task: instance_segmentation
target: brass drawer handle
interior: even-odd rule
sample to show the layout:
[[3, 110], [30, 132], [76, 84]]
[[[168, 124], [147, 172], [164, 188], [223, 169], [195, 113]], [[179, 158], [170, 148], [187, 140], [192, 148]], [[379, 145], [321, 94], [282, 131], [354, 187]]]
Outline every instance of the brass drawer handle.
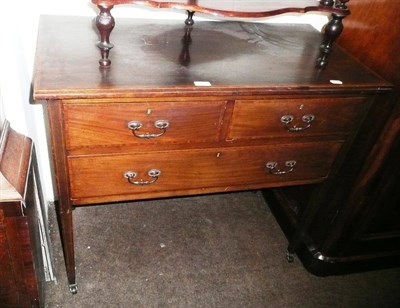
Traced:
[[289, 173], [290, 173], [293, 171], [296, 164], [296, 161], [294, 160], [289, 160], [284, 163], [285, 167], [287, 167], [287, 170], [283, 170], [277, 169], [278, 165], [278, 162], [267, 162], [266, 164], [266, 168], [269, 169], [269, 172], [274, 175], [283, 175]]
[[137, 177], [137, 172], [133, 171], [128, 171], [124, 173], [124, 177], [128, 180], [128, 182], [134, 185], [149, 185], [154, 183], [159, 179], [157, 178], [161, 175], [161, 171], [157, 169], [152, 169], [148, 171], [147, 175], [153, 179], [149, 181], [148, 181], [141, 179], [134, 181], [133, 179]]
[[293, 132], [302, 131], [309, 128], [310, 127], [312, 122], [314, 121], [315, 117], [313, 114], [307, 114], [302, 116], [302, 123], [303, 121], [306, 125], [302, 127], [299, 127], [295, 125], [291, 126], [288, 125], [294, 120], [294, 117], [291, 115], [285, 115], [281, 117], [281, 122], [285, 124], [288, 130], [288, 131]]
[[133, 135], [134, 135], [139, 138], [145, 139], [156, 138], [161, 136], [166, 132], [166, 128], [169, 127], [169, 121], [167, 120], [158, 120], [154, 122], [154, 127], [161, 130], [161, 132], [159, 133], [148, 133], [148, 132], [141, 134], [138, 133], [139, 129], [143, 126], [142, 122], [138, 121], [130, 121], [128, 124], [128, 128], [132, 130]]

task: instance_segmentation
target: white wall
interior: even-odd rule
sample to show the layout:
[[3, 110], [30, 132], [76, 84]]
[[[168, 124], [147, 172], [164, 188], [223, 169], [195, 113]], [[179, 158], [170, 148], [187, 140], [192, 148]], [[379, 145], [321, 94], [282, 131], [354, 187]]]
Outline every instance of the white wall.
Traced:
[[[1, 6], [2, 14], [0, 25], [2, 42], [0, 48], [0, 103], [6, 117], [14, 129], [31, 137], [36, 144], [44, 196], [47, 201], [54, 201], [54, 196], [51, 178], [51, 174], [42, 107], [30, 104], [30, 94], [38, 25], [40, 15], [63, 15], [96, 16], [98, 10], [87, 0], [20, 0], [18, 1], [8, 1]], [[160, 18], [184, 20], [185, 13], [167, 10], [159, 10], [143, 8], [132, 6], [116, 6], [113, 10], [113, 14], [116, 18], [121, 17]], [[310, 23], [319, 30], [326, 21], [326, 16], [319, 14], [308, 14], [304, 15], [287, 15], [266, 20], [268, 22], [287, 22]]]

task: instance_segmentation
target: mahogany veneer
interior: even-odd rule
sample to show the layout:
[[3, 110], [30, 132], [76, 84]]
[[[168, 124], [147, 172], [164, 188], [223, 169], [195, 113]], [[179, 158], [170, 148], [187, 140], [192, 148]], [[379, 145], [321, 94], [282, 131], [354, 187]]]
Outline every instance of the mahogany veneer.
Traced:
[[113, 66], [101, 69], [91, 61], [96, 52], [96, 34], [92, 29], [90, 19], [74, 17], [42, 17], [40, 25], [34, 83], [34, 99], [45, 103], [48, 113], [58, 195], [58, 210], [69, 284], [72, 292], [76, 293], [72, 208], [80, 206], [99, 203], [173, 196], [319, 183], [323, 186], [335, 175], [366, 113], [372, 106], [384, 104], [391, 85], [355, 61], [339, 48], [335, 48], [328, 66], [323, 71], [314, 65], [320, 51], [316, 43], [322, 36], [309, 26], [256, 24], [233, 22], [203, 22], [187, 33], [187, 27], [178, 22], [121, 20], [113, 35], [116, 45], [113, 55]]

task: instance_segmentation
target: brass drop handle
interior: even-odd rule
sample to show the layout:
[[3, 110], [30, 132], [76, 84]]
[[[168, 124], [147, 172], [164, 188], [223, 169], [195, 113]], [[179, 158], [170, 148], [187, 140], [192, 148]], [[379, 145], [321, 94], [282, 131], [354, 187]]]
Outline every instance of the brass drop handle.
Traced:
[[159, 133], [150, 133], [148, 132], [141, 134], [137, 132], [142, 128], [143, 124], [142, 122], [138, 121], [130, 121], [128, 124], [128, 128], [132, 130], [133, 135], [139, 138], [145, 139], [156, 138], [162, 136], [166, 131], [167, 127], [169, 127], [169, 121], [167, 120], [158, 120], [154, 122], [154, 127], [162, 131]]
[[280, 170], [278, 167], [278, 162], [268, 162], [266, 163], [266, 167], [272, 175], [282, 175], [287, 174], [293, 172], [294, 169], [297, 162], [294, 160], [289, 160], [284, 163], [284, 164], [287, 169], [285, 170]]
[[152, 169], [148, 171], [147, 175], [153, 179], [149, 181], [148, 181], [141, 179], [134, 181], [133, 179], [137, 177], [138, 173], [134, 171], [129, 171], [125, 172], [123, 176], [128, 180], [128, 182], [134, 185], [149, 185], [155, 183], [158, 179], [161, 174], [161, 171], [157, 169]]
[[295, 125], [289, 126], [289, 125], [294, 119], [295, 118], [291, 115], [283, 115], [281, 118], [281, 122], [285, 124], [288, 130], [288, 131], [293, 132], [302, 131], [309, 128], [310, 127], [312, 122], [314, 121], [315, 117], [313, 114], [307, 114], [302, 116], [302, 122], [303, 122], [307, 125], [300, 127], [299, 127]]

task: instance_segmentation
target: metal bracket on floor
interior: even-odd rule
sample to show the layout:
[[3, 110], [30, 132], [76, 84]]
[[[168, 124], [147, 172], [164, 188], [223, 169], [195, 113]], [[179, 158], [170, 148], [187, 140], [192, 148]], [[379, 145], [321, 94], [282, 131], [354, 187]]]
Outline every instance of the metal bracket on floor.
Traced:
[[294, 254], [289, 252], [287, 252], [286, 255], [287, 260], [289, 263], [293, 263], [294, 261]]
[[72, 292], [70, 293], [74, 295], [77, 294], [78, 289], [77, 284], [70, 284], [69, 287], [69, 291]]

